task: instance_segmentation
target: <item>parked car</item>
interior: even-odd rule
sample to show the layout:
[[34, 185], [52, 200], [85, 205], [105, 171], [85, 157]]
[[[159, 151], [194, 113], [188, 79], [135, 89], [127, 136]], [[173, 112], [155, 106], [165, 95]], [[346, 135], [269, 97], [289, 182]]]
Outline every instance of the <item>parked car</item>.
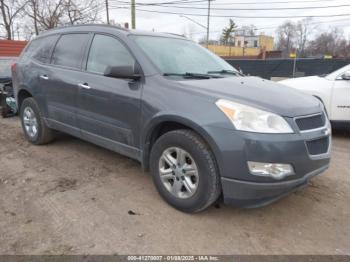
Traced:
[[184, 212], [198, 212], [208, 207], [222, 195], [226, 204], [247, 207], [256, 207], [270, 203], [307, 184], [308, 180], [326, 170], [330, 160], [330, 126], [322, 104], [318, 99], [282, 85], [255, 77], [245, 77], [223, 60], [199, 45], [180, 36], [150, 32], [131, 31], [107, 25], [86, 25], [49, 30], [30, 42], [13, 68], [13, 81], [25, 137], [35, 145], [51, 142], [57, 130], [83, 139], [140, 161], [145, 170], [150, 169], [154, 183], [161, 196], [172, 206]]
[[336, 124], [350, 124], [350, 64], [326, 75], [304, 77], [282, 80], [280, 83], [297, 89], [303, 92], [317, 97], [324, 105], [328, 114], [329, 119]]
[[0, 115], [3, 117], [8, 117], [16, 114], [17, 110], [16, 109], [16, 105], [13, 91], [11, 73], [11, 66], [14, 62], [15, 64], [16, 58], [14, 57], [0, 57]]

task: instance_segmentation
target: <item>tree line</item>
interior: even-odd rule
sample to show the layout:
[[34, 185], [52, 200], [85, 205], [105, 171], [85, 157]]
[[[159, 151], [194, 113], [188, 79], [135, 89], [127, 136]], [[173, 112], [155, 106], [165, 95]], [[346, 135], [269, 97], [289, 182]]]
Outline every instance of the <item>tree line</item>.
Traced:
[[[277, 27], [275, 37], [275, 50], [281, 51], [284, 58], [289, 57], [292, 52], [299, 57], [322, 57], [326, 55], [334, 57], [350, 57], [350, 40], [346, 38], [344, 32], [340, 28], [327, 26], [326, 30], [322, 27], [320, 23], [314, 21], [310, 17], [297, 22], [287, 21]], [[255, 25], [243, 26], [239, 26], [231, 19], [229, 19], [228, 25], [222, 29], [221, 34], [217, 39], [212, 39], [208, 42], [211, 44], [217, 44], [231, 46], [235, 45], [235, 36], [239, 35], [250, 36], [256, 36], [258, 31], [257, 27]], [[202, 38], [199, 42], [202, 44], [206, 44], [206, 39]]]
[[[104, 0], [0, 0], [0, 38], [11, 40], [17, 38], [21, 38], [30, 39], [33, 35], [37, 35], [42, 31], [54, 28], [58, 26], [79, 24], [101, 22], [100, 12], [104, 10]], [[334, 57], [350, 57], [350, 41], [344, 36], [344, 32], [340, 29], [336, 27], [327, 27], [327, 30], [322, 30], [319, 23], [317, 23], [310, 18], [306, 18], [297, 22], [287, 21], [280, 25], [276, 30], [275, 45], [275, 49], [282, 51], [283, 57], [287, 57], [292, 53], [296, 53], [298, 57], [305, 57], [330, 55]], [[254, 25], [244, 26], [238, 27], [234, 21], [230, 19], [228, 25], [223, 28], [220, 37], [216, 40], [209, 40], [213, 44], [234, 45], [234, 35], [242, 35], [255, 36], [258, 30]], [[207, 40], [204, 38], [198, 42], [203, 43]]]
[[0, 0], [0, 37], [9, 40], [15, 39], [17, 33], [17, 39], [20, 36], [30, 40], [32, 35], [37, 35], [42, 31], [54, 28], [58, 26], [98, 22], [100, 19], [99, 14], [101, 10], [101, 4], [102, 0], [29, 0]]
[[290, 53], [296, 53], [298, 57], [318, 57], [327, 55], [334, 57], [350, 57], [350, 41], [345, 36], [344, 31], [339, 28], [327, 26], [327, 30], [322, 30], [319, 23], [314, 22], [312, 19], [308, 18], [298, 22], [286, 21], [276, 29], [276, 50], [281, 50], [284, 57], [288, 57]]

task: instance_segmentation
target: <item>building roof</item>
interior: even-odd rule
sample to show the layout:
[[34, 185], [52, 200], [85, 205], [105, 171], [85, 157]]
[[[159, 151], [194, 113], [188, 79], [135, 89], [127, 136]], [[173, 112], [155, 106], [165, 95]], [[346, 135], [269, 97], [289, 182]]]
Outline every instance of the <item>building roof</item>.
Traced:
[[7, 40], [0, 40], [0, 57], [18, 57], [26, 45], [27, 43], [27, 41], [23, 41]]

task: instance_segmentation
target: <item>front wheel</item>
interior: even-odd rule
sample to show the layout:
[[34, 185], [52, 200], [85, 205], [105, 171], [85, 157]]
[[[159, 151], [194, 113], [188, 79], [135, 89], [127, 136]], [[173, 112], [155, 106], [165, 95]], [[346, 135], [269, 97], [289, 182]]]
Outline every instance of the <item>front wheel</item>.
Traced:
[[174, 207], [182, 211], [191, 213], [202, 211], [216, 201], [221, 192], [219, 175], [217, 169], [215, 159], [211, 151], [205, 142], [195, 132], [188, 130], [175, 130], [162, 135], [156, 142], [151, 150], [150, 165], [154, 183], [158, 191], [165, 201]]

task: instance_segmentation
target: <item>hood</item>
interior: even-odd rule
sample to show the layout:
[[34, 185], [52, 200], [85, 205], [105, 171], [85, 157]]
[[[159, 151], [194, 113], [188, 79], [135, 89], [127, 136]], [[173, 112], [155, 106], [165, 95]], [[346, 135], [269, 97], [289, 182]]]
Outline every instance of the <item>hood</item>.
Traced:
[[286, 79], [281, 81], [279, 81], [279, 83], [285, 85], [295, 88], [300, 89], [307, 88], [310, 84], [313, 86], [317, 85], [317, 83], [320, 83], [325, 81], [329, 81], [327, 78], [318, 76], [309, 76], [307, 77], [303, 77]]
[[205, 93], [206, 94], [217, 99], [226, 99], [251, 106], [259, 108], [266, 111], [272, 112], [285, 117], [292, 117], [317, 113], [321, 111], [322, 107], [318, 99], [294, 89], [274, 82], [256, 77], [227, 77], [218, 79], [214, 78], [206, 80], [193, 80], [179, 81], [187, 88], [196, 89], [197, 92]]

